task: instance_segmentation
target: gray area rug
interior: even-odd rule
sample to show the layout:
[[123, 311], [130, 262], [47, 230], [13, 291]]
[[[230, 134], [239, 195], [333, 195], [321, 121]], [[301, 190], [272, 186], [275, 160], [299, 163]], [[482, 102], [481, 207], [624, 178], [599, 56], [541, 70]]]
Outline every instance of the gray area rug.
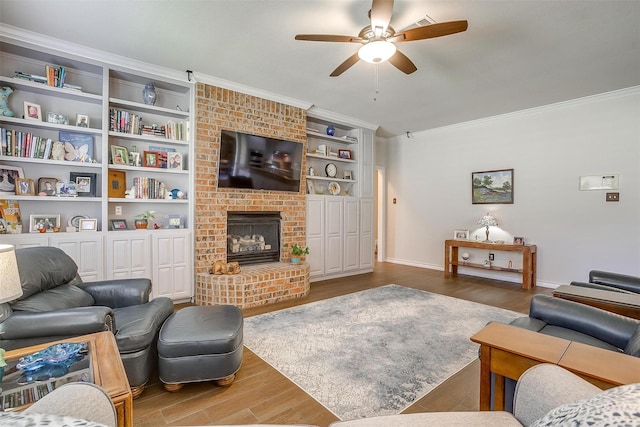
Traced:
[[244, 345], [295, 383], [339, 418], [344, 420], [399, 413], [478, 357], [478, 346], [468, 339], [490, 321], [508, 322], [524, 314], [396, 285], [388, 285], [377, 288], [247, 318], [244, 324]]

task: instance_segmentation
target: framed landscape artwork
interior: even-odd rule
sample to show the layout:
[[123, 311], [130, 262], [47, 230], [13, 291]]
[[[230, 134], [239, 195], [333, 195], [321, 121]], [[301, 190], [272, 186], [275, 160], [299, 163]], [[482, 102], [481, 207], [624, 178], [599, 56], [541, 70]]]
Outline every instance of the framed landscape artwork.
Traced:
[[476, 172], [472, 172], [472, 204], [514, 204], [514, 169], [499, 170]]

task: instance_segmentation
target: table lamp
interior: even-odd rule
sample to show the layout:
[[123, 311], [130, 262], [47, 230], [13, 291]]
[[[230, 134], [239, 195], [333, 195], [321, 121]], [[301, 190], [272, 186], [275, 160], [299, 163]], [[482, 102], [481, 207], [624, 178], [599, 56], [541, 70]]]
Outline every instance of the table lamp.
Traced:
[[[17, 262], [15, 255], [15, 247], [12, 245], [0, 244], [0, 304], [15, 300], [22, 295], [22, 291]], [[4, 349], [0, 348], [0, 383], [2, 380], [6, 363], [4, 360]], [[3, 312], [0, 309], [0, 321], [2, 321]], [[2, 389], [0, 385], [0, 393]]]
[[480, 225], [486, 226], [486, 238], [483, 242], [491, 242], [489, 239], [489, 226], [497, 226], [498, 224], [497, 220], [491, 215], [488, 213], [482, 217], [478, 222], [479, 226]]

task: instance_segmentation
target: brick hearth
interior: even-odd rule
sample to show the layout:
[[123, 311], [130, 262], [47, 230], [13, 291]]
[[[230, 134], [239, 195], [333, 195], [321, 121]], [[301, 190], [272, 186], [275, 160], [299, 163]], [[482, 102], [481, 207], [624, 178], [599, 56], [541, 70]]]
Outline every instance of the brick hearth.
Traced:
[[195, 304], [202, 305], [231, 304], [243, 309], [297, 298], [307, 295], [309, 291], [309, 274], [310, 266], [306, 263], [297, 264], [279, 263], [267, 263], [242, 267], [241, 273], [233, 275], [215, 275], [207, 273], [196, 274]]

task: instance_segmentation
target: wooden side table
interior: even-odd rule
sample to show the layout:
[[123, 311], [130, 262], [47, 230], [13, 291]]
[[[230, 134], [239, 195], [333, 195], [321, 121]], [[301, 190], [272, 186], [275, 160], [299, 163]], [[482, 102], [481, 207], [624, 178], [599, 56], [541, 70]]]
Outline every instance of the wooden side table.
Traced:
[[494, 410], [504, 410], [504, 383], [505, 377], [516, 380], [529, 368], [540, 363], [551, 363], [556, 364], [576, 374], [597, 386], [604, 389], [620, 385], [640, 382], [640, 358], [539, 333], [506, 324], [491, 323], [471, 337], [471, 341], [481, 344], [480, 401], [480, 410], [491, 410], [491, 373], [494, 373]]
[[[34, 353], [56, 343], [67, 342], [88, 342], [93, 378], [93, 382], [104, 390], [111, 397], [116, 409], [119, 427], [133, 427], [133, 401], [132, 394], [113, 333], [105, 331], [32, 346], [9, 351], [5, 354], [5, 359], [9, 361]], [[81, 405], [82, 401], [77, 403]]]

